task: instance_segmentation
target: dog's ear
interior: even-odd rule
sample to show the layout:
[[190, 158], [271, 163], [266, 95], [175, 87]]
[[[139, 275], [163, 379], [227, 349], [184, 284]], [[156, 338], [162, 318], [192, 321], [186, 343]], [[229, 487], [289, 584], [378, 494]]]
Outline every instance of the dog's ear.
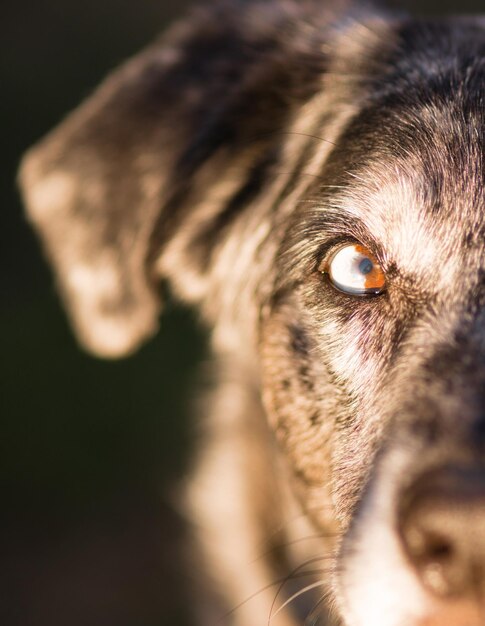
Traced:
[[131, 351], [156, 329], [160, 305], [157, 282], [165, 276], [172, 278], [180, 271], [191, 275], [188, 297], [199, 298], [204, 290], [204, 268], [216, 237], [208, 237], [203, 251], [195, 246], [193, 235], [207, 221], [222, 227], [261, 183], [263, 170], [275, 149], [275, 134], [282, 130], [295, 107], [318, 89], [325, 60], [315, 24], [297, 14], [315, 2], [242, 2], [237, 11], [220, 7], [198, 13], [111, 75], [96, 93], [24, 157], [20, 177], [30, 219], [39, 231], [79, 337], [85, 347], [102, 356], [119, 356]]

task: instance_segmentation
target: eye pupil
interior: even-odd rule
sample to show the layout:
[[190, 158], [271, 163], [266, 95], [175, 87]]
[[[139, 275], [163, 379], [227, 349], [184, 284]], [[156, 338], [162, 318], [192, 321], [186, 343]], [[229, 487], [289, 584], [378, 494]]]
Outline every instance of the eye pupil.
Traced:
[[359, 269], [362, 274], [366, 275], [370, 273], [371, 273], [374, 268], [374, 266], [371, 260], [367, 258], [362, 259], [359, 264]]

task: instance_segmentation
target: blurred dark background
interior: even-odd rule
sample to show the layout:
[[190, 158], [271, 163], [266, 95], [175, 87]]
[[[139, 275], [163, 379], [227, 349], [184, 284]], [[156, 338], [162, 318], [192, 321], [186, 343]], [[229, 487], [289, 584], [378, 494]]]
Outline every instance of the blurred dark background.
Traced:
[[[21, 153], [86, 96], [109, 70], [143, 46], [191, 3], [187, 0], [84, 0], [78, 3], [65, 0], [1, 0], [0, 55], [2, 142], [0, 177], [1, 226], [0, 389], [1, 436], [0, 441], [0, 625], [5, 626], [183, 626], [191, 623], [184, 600], [185, 578], [174, 548], [180, 539], [180, 529], [173, 501], [192, 446], [190, 409], [205, 341], [191, 313], [169, 304], [158, 337], [135, 356], [119, 363], [103, 362], [82, 354], [72, 338], [36, 241], [25, 222], [15, 185], [16, 170]], [[422, 13], [485, 11], [485, 0], [413, 1], [392, 3]]]

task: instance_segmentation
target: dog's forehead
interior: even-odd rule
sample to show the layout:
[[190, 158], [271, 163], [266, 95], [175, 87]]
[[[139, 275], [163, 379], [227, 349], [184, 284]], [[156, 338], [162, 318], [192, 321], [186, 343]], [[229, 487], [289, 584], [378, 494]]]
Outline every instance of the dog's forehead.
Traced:
[[329, 184], [344, 187], [322, 203], [323, 210], [334, 209], [335, 215], [343, 211], [359, 222], [383, 251], [387, 260], [399, 269], [433, 284], [447, 274], [446, 279], [464, 266], [467, 248], [474, 244], [477, 249], [484, 234], [485, 68], [485, 31], [482, 20], [474, 18], [457, 22], [412, 20], [396, 26], [389, 39], [389, 48], [381, 50], [382, 65], [375, 75], [373, 66], [365, 80], [364, 105], [348, 126], [324, 174]]
[[[347, 172], [350, 182], [348, 189], [338, 200], [338, 207], [360, 222], [382, 251], [385, 259], [399, 270], [421, 282], [423, 287], [431, 290], [449, 284], [467, 268], [474, 273], [485, 260], [482, 253], [485, 230], [484, 143], [484, 120], [454, 119], [450, 111], [436, 109], [432, 113], [428, 110], [424, 116], [433, 116], [433, 128], [427, 119], [415, 124], [416, 139], [414, 148], [406, 146], [398, 156], [391, 156], [381, 149], [356, 172]], [[399, 142], [399, 134], [389, 132], [389, 141]]]

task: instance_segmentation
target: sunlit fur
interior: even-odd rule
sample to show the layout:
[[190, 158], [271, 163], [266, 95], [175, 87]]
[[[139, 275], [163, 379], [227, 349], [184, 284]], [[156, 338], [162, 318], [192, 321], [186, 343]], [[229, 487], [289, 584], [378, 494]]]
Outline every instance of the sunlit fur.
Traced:
[[[211, 330], [218, 381], [203, 414], [203, 442], [185, 501], [199, 547], [191, 571], [200, 574], [198, 624], [303, 626], [313, 624], [325, 607], [346, 626], [415, 626], [438, 623], [445, 608], [421, 583], [406, 557], [396, 530], [401, 492], [428, 468], [456, 463], [481, 464], [485, 461], [485, 255], [484, 238], [485, 24], [483, 19], [417, 20], [348, 4], [310, 0], [233, 1], [201, 9], [115, 73], [90, 99], [25, 156], [20, 175], [30, 218], [39, 231], [81, 343], [98, 355], [117, 356], [130, 352], [155, 330], [160, 309], [159, 282], [167, 279], [177, 297], [197, 307]], [[370, 251], [386, 275], [386, 292], [376, 297], [356, 298], [336, 290], [319, 268], [337, 246], [356, 242]], [[475, 605], [449, 625], [461, 626], [479, 610]]]

